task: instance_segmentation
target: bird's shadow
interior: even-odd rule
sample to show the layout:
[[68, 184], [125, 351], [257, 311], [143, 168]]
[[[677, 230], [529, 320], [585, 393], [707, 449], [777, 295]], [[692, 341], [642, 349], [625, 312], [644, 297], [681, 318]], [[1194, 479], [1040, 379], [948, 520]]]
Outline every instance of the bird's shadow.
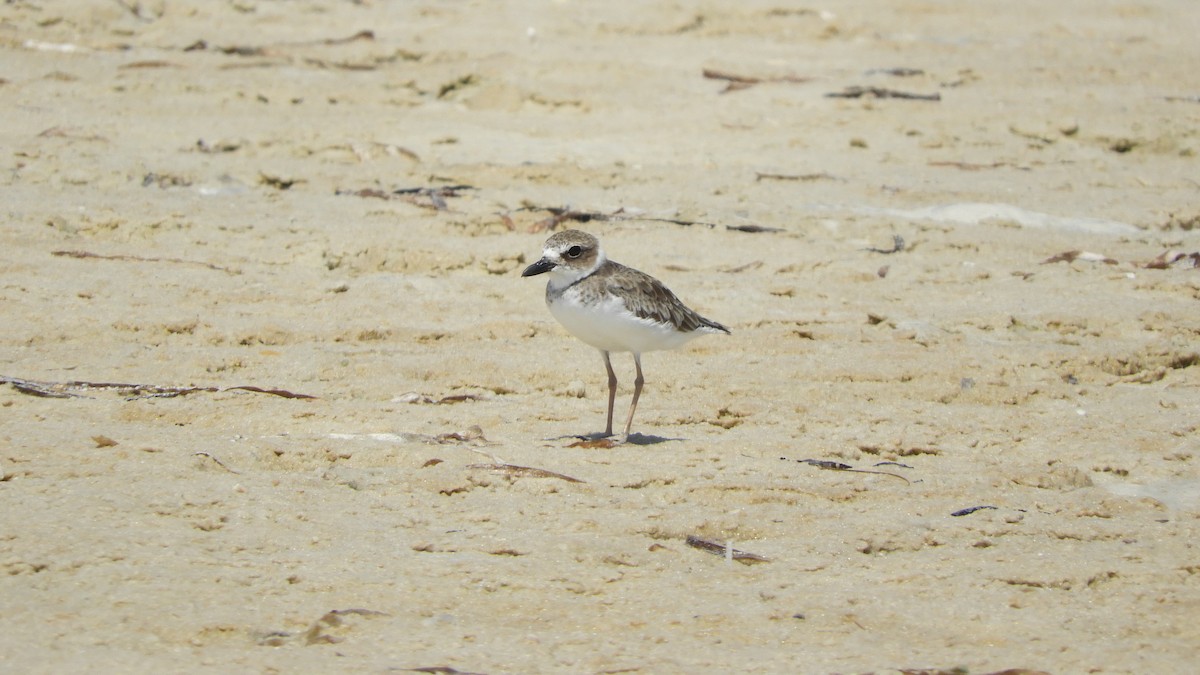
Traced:
[[[634, 432], [627, 437], [624, 444], [643, 446], [655, 445], [666, 442], [679, 441], [684, 441], [684, 438], [673, 438], [654, 435], [650, 435]], [[607, 439], [617, 439], [617, 436], [611, 436], [607, 435], [602, 432], [597, 432], [589, 434], [573, 434], [550, 438], [546, 440], [554, 441], [571, 440], [588, 442], [601, 441]]]

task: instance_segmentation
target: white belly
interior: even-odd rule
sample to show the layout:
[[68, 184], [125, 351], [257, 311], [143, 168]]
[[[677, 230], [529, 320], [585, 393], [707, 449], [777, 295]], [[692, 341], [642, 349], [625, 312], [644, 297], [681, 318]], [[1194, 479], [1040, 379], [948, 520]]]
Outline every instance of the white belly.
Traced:
[[571, 334], [590, 345], [604, 351], [640, 353], [650, 351], [676, 348], [700, 334], [699, 332], [687, 333], [676, 330], [674, 326], [639, 318], [628, 311], [620, 298], [607, 298], [597, 304], [584, 304], [580, 302], [577, 294], [569, 290], [549, 305], [550, 312]]

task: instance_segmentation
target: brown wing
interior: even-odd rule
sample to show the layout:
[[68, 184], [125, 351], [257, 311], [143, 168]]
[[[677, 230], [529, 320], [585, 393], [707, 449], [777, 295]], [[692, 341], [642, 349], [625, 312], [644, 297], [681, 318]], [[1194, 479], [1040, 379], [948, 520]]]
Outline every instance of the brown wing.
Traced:
[[639, 317], [662, 323], [676, 325], [681, 332], [691, 332], [704, 327], [730, 334], [729, 329], [717, 322], [704, 318], [683, 304], [676, 295], [658, 280], [642, 272], [613, 262], [613, 266], [620, 271], [619, 275], [609, 275], [606, 281], [608, 290], [622, 299], [629, 310]]

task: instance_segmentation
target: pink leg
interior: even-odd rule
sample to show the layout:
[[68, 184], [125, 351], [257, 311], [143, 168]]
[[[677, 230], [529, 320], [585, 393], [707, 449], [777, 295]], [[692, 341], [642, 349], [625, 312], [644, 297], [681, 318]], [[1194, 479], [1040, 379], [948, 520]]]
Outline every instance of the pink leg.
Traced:
[[624, 432], [624, 439], [627, 439], [630, 433], [636, 407], [643, 387], [644, 381], [642, 369], [640, 361], [640, 353], [633, 353], [636, 369], [636, 375], [634, 391], [632, 400]]
[[617, 385], [617, 379], [611, 364], [609, 351], [601, 351], [608, 376], [608, 395], [607, 420], [606, 424], [605, 437], [612, 436], [612, 422]]

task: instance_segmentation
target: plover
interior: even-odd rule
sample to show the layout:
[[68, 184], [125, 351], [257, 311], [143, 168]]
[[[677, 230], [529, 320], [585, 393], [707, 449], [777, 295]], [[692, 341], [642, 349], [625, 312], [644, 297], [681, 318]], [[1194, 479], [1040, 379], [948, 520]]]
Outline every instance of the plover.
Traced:
[[610, 359], [610, 352], [632, 352], [636, 369], [633, 396], [621, 441], [627, 440], [644, 382], [640, 358], [643, 352], [677, 348], [693, 338], [708, 333], [731, 333], [724, 325], [701, 316], [683, 304], [671, 290], [651, 276], [608, 259], [595, 236], [581, 231], [567, 230], [552, 235], [545, 243], [542, 257], [522, 272], [523, 277], [549, 273], [545, 299], [551, 313], [572, 335], [601, 351], [608, 378], [608, 401], [605, 437], [612, 437], [612, 423], [617, 381]]

